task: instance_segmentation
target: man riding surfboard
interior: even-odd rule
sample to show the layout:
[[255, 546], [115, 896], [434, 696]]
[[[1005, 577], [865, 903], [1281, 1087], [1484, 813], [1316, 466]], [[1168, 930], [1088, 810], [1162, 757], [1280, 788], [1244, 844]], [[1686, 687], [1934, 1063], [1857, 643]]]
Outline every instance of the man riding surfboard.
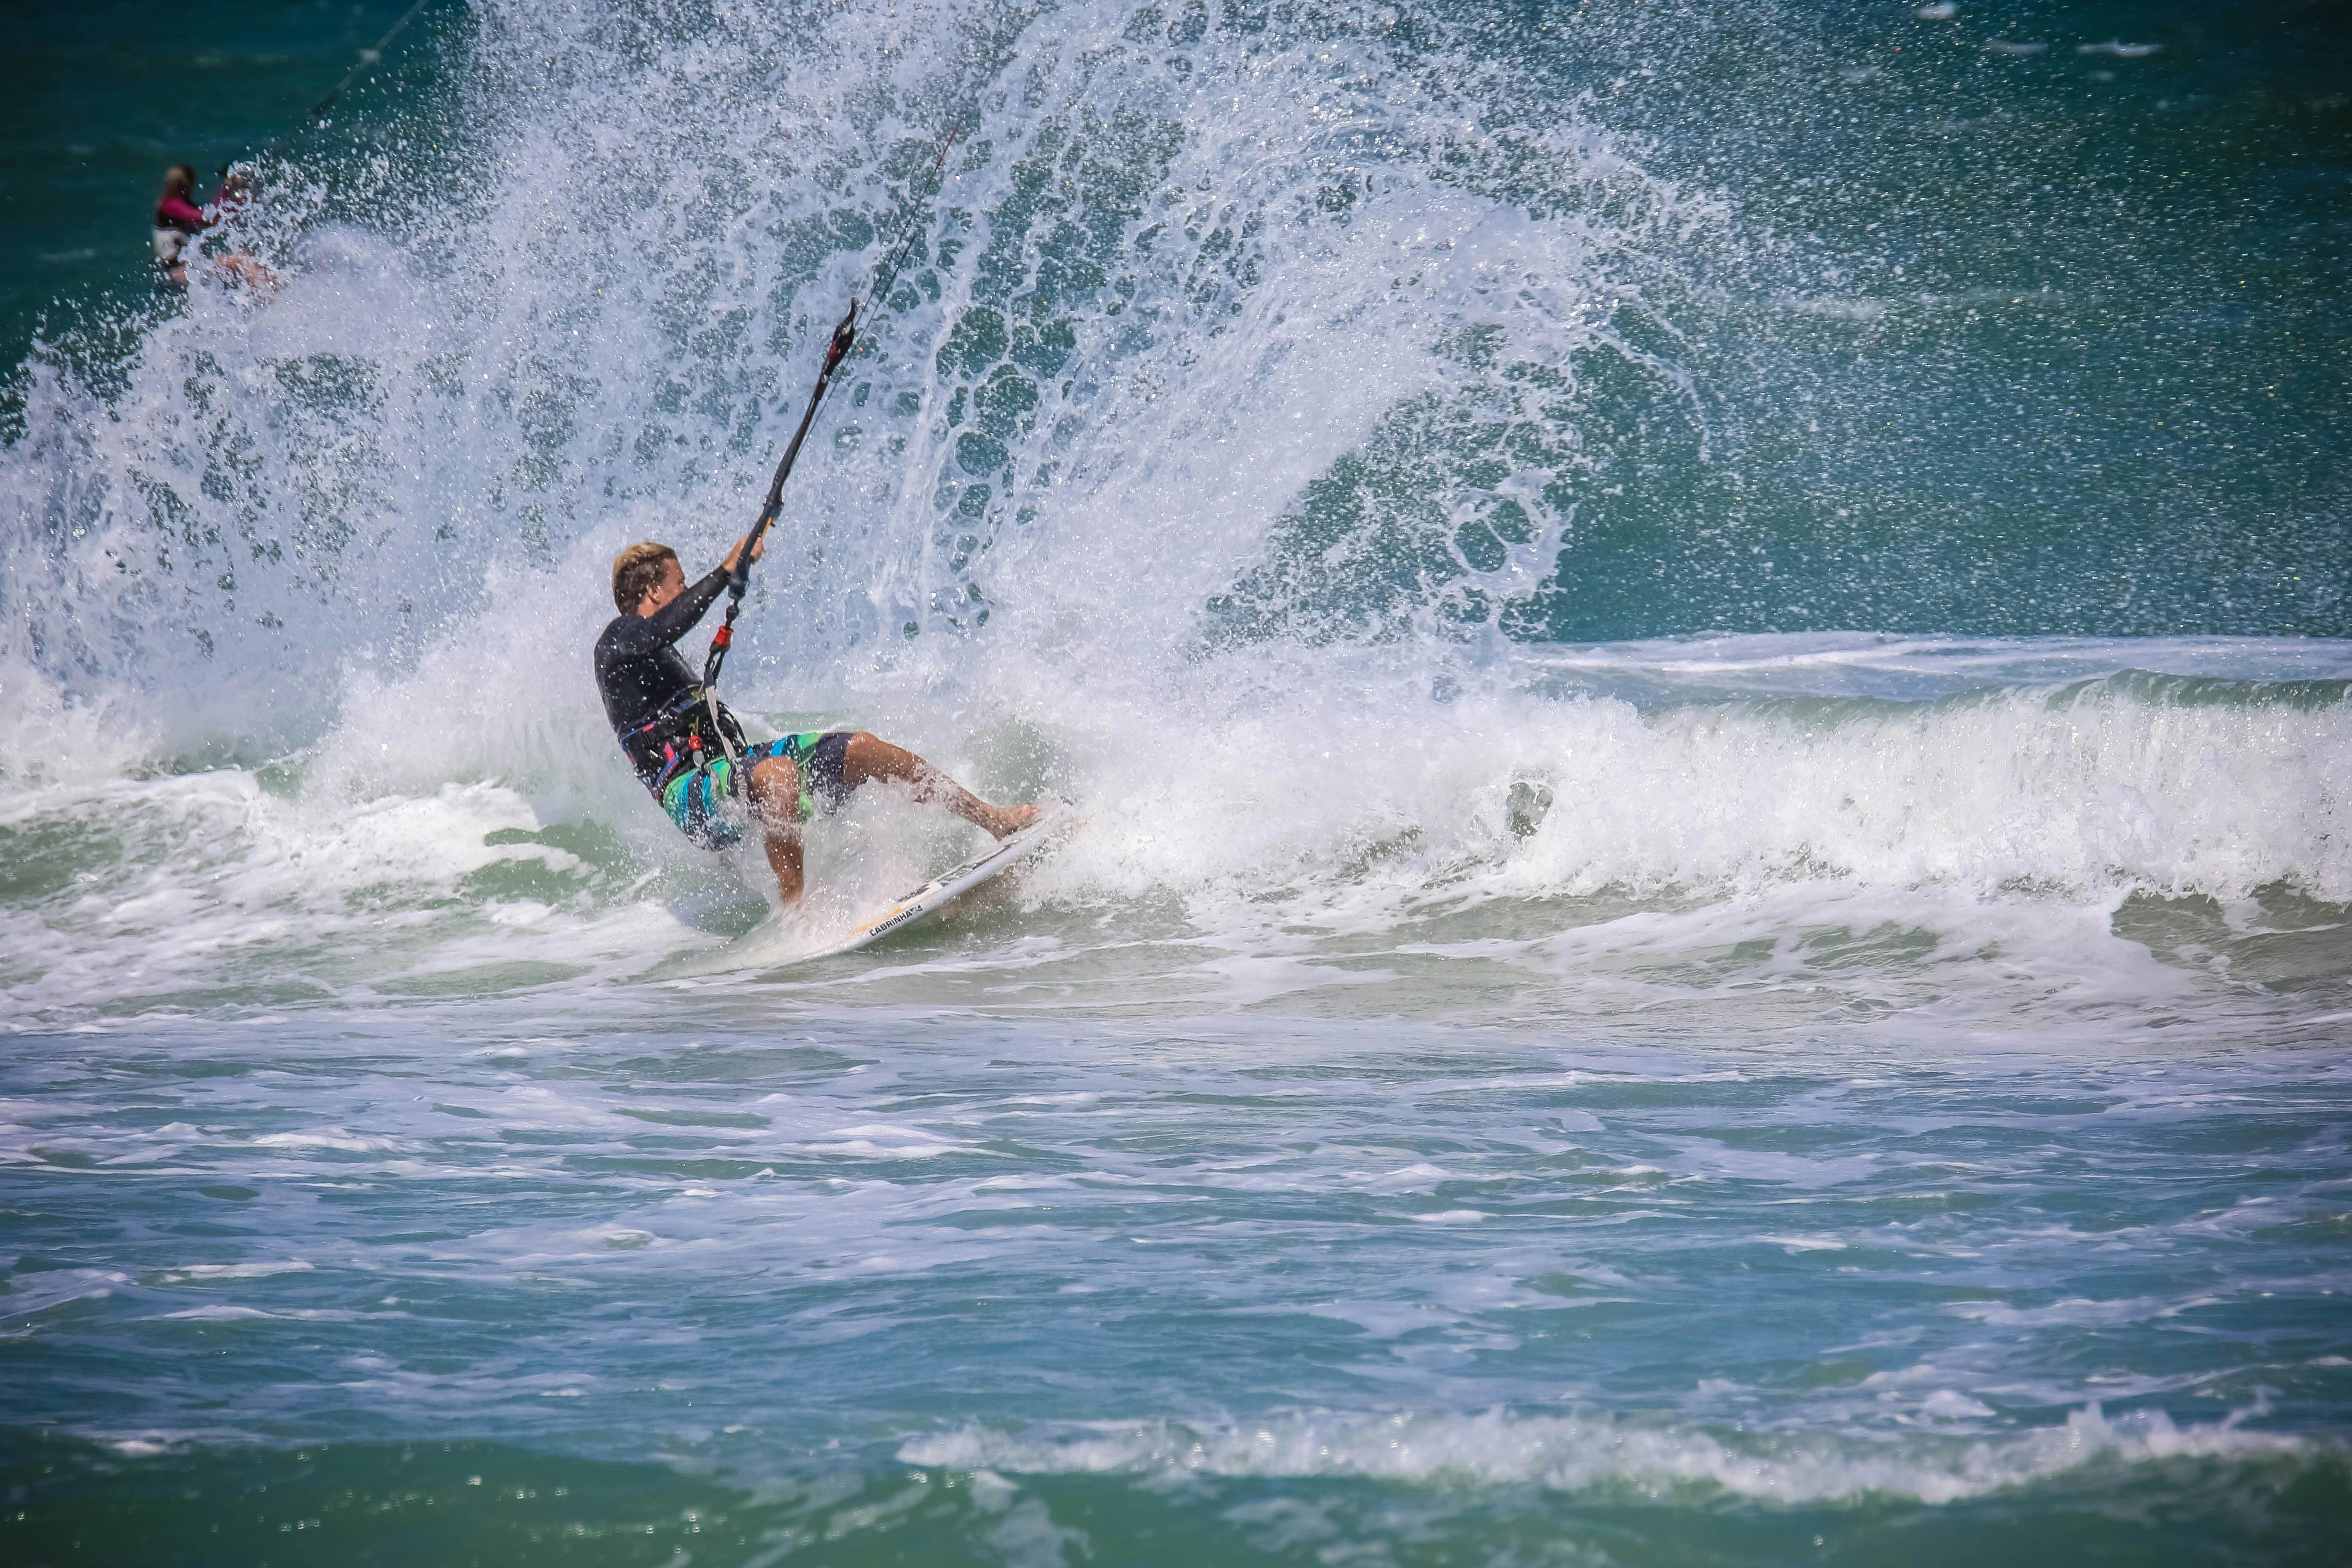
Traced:
[[830, 811], [865, 783], [899, 781], [920, 801], [935, 803], [1002, 840], [1038, 817], [1039, 806], [992, 806], [913, 753], [862, 731], [806, 732], [757, 744], [746, 742], [731, 713], [709, 695], [674, 645], [698, 623], [725, 589], [748, 542], [753, 563], [762, 556], [764, 542], [746, 535], [716, 570], [689, 585], [674, 549], [650, 541], [632, 544], [614, 560], [613, 592], [619, 615], [605, 627], [594, 648], [594, 669], [607, 716], [633, 768], [677, 826], [701, 848], [722, 849], [740, 841], [730, 804], [757, 825], [784, 905], [795, 904], [803, 889], [802, 824], [821, 808]]

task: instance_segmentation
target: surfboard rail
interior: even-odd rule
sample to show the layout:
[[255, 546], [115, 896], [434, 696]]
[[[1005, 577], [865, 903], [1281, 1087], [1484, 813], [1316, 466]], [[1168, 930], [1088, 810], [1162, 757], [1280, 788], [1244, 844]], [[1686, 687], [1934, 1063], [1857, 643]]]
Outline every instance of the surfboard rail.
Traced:
[[842, 954], [866, 946], [935, 911], [983, 883], [1023, 864], [1050, 847], [1054, 838], [1075, 824], [1075, 807], [1068, 801], [1051, 801], [1034, 822], [895, 900], [856, 926], [844, 939], [806, 955], [803, 962]]

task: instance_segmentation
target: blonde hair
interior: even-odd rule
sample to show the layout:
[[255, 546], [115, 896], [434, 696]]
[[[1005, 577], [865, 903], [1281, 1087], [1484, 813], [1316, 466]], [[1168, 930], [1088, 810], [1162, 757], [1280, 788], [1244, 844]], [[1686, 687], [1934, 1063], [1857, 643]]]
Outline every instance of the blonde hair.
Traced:
[[617, 607], [624, 615], [635, 613], [645, 594], [658, 584], [666, 574], [663, 563], [678, 559], [671, 547], [646, 540], [628, 546], [614, 558], [613, 568], [613, 592]]

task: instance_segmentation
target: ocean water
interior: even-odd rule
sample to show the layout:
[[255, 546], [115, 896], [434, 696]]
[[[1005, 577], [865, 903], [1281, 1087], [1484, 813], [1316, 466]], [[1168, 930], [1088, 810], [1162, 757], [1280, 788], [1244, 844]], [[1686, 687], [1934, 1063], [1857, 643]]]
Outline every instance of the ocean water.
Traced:
[[[2352, 1552], [2352, 357], [2340, 308], [2352, 236], [2352, 35], [2319, 5], [1752, 5], [447, 4], [428, 12], [326, 124], [299, 115], [401, 7], [104, 11], [32, 33], [7, 140], [20, 232], [123, 230], [13, 274], [0, 503], [0, 1534], [11, 1563], [2335, 1563]], [[662, 537], [699, 570], [749, 523], [833, 323], [905, 225], [914, 236], [803, 457], [727, 671], [730, 700], [770, 729], [872, 728], [1002, 799], [1067, 796], [1082, 821], [1052, 856], [941, 920], [840, 959], [797, 961], [865, 908], [974, 847], [966, 829], [873, 790], [812, 829], [809, 907], [772, 909], [756, 858], [698, 853], [645, 800], [605, 731], [587, 665], [615, 549]], [[221, 241], [281, 277], [156, 296], [142, 275], [144, 165], [52, 148], [65, 111], [184, 57], [212, 51], [149, 140], [207, 161], [270, 143], [262, 198]]]

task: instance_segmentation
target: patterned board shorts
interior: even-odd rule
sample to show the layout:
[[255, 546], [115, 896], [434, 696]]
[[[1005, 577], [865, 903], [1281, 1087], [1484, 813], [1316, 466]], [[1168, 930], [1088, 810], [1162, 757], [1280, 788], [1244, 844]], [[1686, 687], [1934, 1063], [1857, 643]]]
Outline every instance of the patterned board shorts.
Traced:
[[[706, 848], [726, 848], [740, 841], [747, 812], [739, 799], [741, 784], [735, 762], [723, 754], [700, 768], [680, 774], [663, 786], [659, 800], [669, 817], [690, 840]], [[834, 809], [848, 793], [842, 773], [849, 731], [802, 732], [744, 748], [740, 756], [743, 772], [774, 755], [795, 763], [800, 779], [799, 816], [805, 822], [821, 807]]]

